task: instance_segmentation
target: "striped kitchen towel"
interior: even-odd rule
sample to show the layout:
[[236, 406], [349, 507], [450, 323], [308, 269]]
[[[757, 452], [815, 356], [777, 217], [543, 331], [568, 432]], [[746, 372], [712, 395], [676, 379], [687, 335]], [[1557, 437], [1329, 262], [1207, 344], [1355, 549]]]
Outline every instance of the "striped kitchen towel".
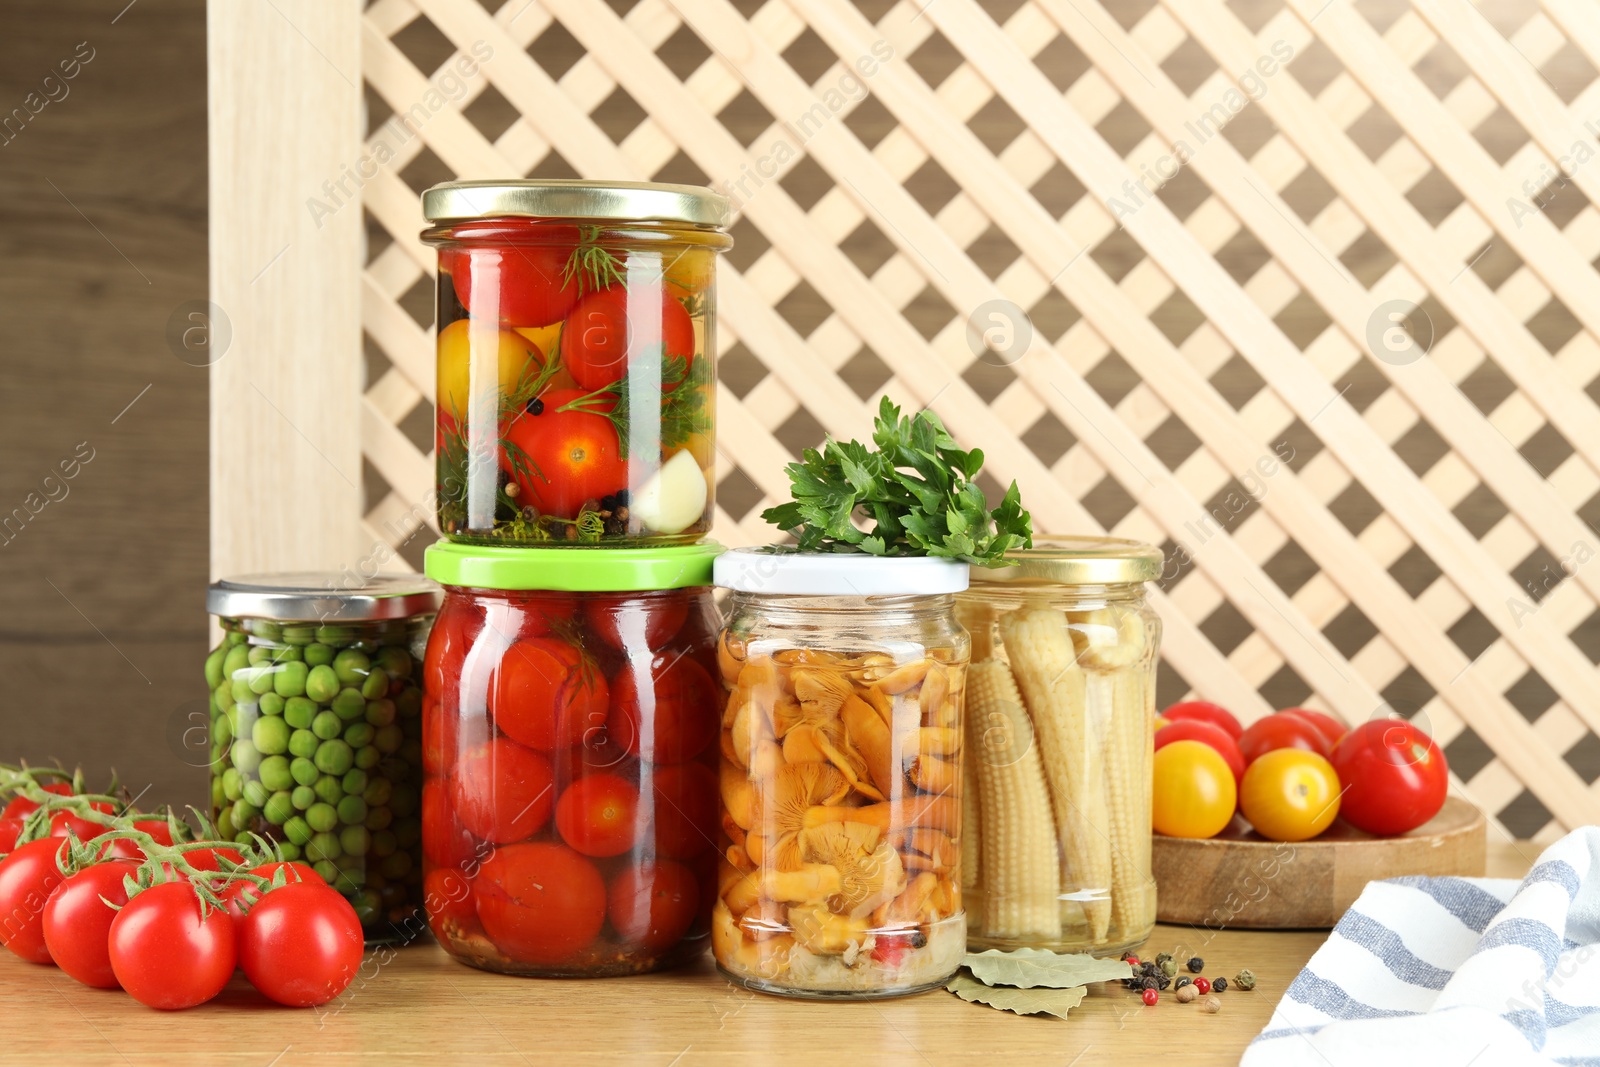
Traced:
[[1547, 848], [1523, 880], [1408, 877], [1369, 883], [1280, 1001], [1269, 1024], [1245, 1051], [1242, 1067], [1385, 1067], [1390, 1064], [1489, 1067], [1528, 1064], [1600, 1065], [1600, 827], [1584, 827]]

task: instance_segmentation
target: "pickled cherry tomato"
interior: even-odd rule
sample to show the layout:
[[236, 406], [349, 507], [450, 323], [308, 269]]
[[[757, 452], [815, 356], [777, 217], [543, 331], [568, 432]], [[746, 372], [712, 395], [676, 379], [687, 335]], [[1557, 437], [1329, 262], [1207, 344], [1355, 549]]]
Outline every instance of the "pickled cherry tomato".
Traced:
[[562, 362], [583, 390], [599, 390], [627, 376], [630, 362], [658, 349], [664, 363], [674, 357], [681, 357], [685, 362], [682, 374], [670, 377], [664, 367], [662, 389], [669, 392], [679, 384], [694, 356], [695, 344], [693, 321], [682, 303], [664, 290], [609, 288], [586, 294], [577, 302], [562, 328], [560, 346]]
[[479, 918], [487, 934], [506, 955], [527, 963], [549, 965], [563, 962], [594, 941], [605, 922], [607, 899], [606, 886], [595, 864], [561, 843], [538, 842], [503, 846], [486, 859], [472, 884]]
[[491, 708], [497, 726], [508, 736], [538, 751], [548, 752], [569, 748], [582, 742], [587, 732], [606, 723], [609, 692], [605, 676], [572, 645], [557, 638], [539, 637], [514, 642], [505, 653], [491, 686]]
[[431, 780], [424, 783], [421, 802], [422, 839], [425, 857], [430, 864], [442, 868], [461, 868], [478, 852], [478, 841], [459, 824], [451, 798], [449, 785], [443, 780]]
[[700, 889], [694, 874], [683, 864], [665, 860], [658, 860], [627, 868], [615, 877], [608, 892], [608, 913], [611, 923], [621, 938], [652, 952], [664, 951], [683, 938], [693, 924], [700, 906]]
[[556, 805], [555, 822], [561, 837], [568, 845], [587, 856], [606, 857], [620, 855], [636, 845], [642, 835], [641, 831], [638, 788], [617, 775], [606, 773], [595, 773], [582, 778], [565, 789]]
[[677, 763], [691, 760], [708, 746], [719, 731], [721, 690], [702, 666], [681, 652], [660, 653], [647, 662], [632, 659], [613, 679], [607, 728], [630, 753], [653, 763]]
[[464, 752], [454, 779], [453, 802], [460, 825], [477, 837], [499, 844], [524, 840], [545, 826], [554, 805], [552, 768], [548, 758], [503, 736]]
[[586, 596], [583, 607], [584, 619], [591, 633], [613, 649], [625, 652], [642, 648], [658, 650], [681, 630], [688, 616], [688, 598], [673, 591], [663, 593], [599, 593]]
[[441, 251], [441, 268], [450, 274], [458, 300], [476, 317], [495, 317], [503, 324], [515, 327], [534, 327], [552, 324], [566, 317], [579, 298], [579, 278], [565, 271], [572, 250], [556, 246], [519, 244], [491, 248], [453, 249]]
[[719, 785], [715, 772], [699, 762], [654, 767], [651, 780], [655, 816], [654, 837], [656, 854], [670, 858], [687, 858], [703, 854], [715, 845], [718, 822]]

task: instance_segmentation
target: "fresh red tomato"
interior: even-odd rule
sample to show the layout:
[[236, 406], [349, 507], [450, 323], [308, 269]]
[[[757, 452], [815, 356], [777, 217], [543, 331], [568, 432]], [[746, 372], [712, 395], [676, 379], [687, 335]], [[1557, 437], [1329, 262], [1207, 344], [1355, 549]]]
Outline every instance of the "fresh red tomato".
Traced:
[[494, 319], [513, 327], [540, 327], [565, 319], [579, 298], [579, 277], [575, 274], [568, 276], [566, 268], [572, 250], [553, 246], [513, 244], [494, 248], [459, 248], [446, 251], [441, 265], [451, 276], [458, 300], [475, 316]]
[[705, 749], [719, 732], [721, 689], [701, 665], [682, 653], [660, 653], [647, 662], [641, 658], [627, 662], [613, 680], [607, 728], [630, 753], [653, 763], [675, 763], [689, 761]]
[[543, 842], [513, 845], [498, 850], [486, 860], [474, 884], [478, 915], [487, 934], [509, 956], [529, 963], [550, 965], [562, 962], [590, 944], [604, 925], [607, 901], [605, 884], [594, 863], [561, 843]]
[[1178, 719], [1157, 730], [1154, 737], [1154, 749], [1158, 750], [1174, 741], [1187, 739], [1200, 741], [1216, 750], [1223, 758], [1234, 775], [1236, 786], [1242, 781], [1246, 765], [1237, 743], [1224, 729], [1210, 722], [1198, 719]]
[[562, 519], [575, 519], [586, 501], [596, 501], [627, 486], [627, 463], [622, 458], [616, 427], [607, 416], [587, 410], [559, 410], [585, 394], [576, 389], [551, 389], [532, 402], [533, 408], [512, 417], [502, 432], [507, 441], [529, 459], [533, 467], [519, 470], [508, 449], [500, 463], [539, 512]]
[[1233, 714], [1215, 703], [1204, 701], [1187, 701], [1172, 705], [1162, 712], [1161, 716], [1171, 721], [1194, 719], [1209, 722], [1222, 728], [1236, 740], [1243, 734], [1243, 727]]
[[[237, 879], [227, 883], [219, 894], [225, 906], [237, 925], [242, 923], [248, 912], [264, 894], [254, 883], [244, 879]], [[285, 884], [304, 882], [326, 885], [326, 881], [310, 865], [299, 862], [270, 862], [250, 869], [248, 873], [271, 881], [279, 869], [285, 870]]]
[[425, 781], [421, 801], [421, 814], [424, 854], [427, 860], [436, 867], [460, 869], [478, 852], [479, 842], [472, 834], [460, 825], [450, 798], [451, 790], [446, 780]]
[[585, 599], [584, 616], [590, 631], [608, 646], [626, 653], [643, 649], [658, 650], [682, 628], [688, 616], [688, 597], [677, 591], [664, 591], [653, 593], [635, 593], [593, 594]]
[[320, 880], [291, 883], [268, 891], [250, 909], [238, 934], [238, 961], [247, 978], [259, 991], [277, 1003], [295, 1007], [306, 1007], [327, 1003], [344, 991], [359, 969], [363, 952], [363, 935], [359, 917], [348, 900]]
[[[22, 796], [18, 796], [10, 800], [0, 812], [0, 818], [23, 818], [40, 807], [39, 803]], [[66, 782], [55, 782], [39, 786], [45, 792], [60, 796], [72, 796], [72, 786]]]
[[1324, 737], [1330, 747], [1336, 746], [1347, 730], [1343, 723], [1332, 716], [1312, 709], [1295, 707], [1286, 709], [1279, 714], [1293, 714], [1305, 719], [1313, 724]]
[[0, 942], [22, 959], [37, 963], [50, 963], [51, 959], [44, 940], [42, 916], [50, 895], [63, 879], [58, 863], [58, 854], [66, 845], [58, 838], [43, 838], [18, 846], [0, 864], [0, 926]]
[[657, 855], [668, 858], [685, 859], [700, 855], [715, 846], [718, 823], [719, 784], [716, 773], [699, 762], [656, 766], [651, 775], [651, 787], [654, 803], [655, 839]]
[[481, 931], [470, 881], [462, 871], [454, 869], [435, 869], [428, 872], [424, 880], [424, 902], [430, 926], [436, 937], [446, 941], [458, 939]]
[[1421, 826], [1440, 812], [1448, 789], [1448, 766], [1444, 754], [1424, 732], [1403, 719], [1372, 720], [1350, 730], [1333, 751], [1333, 765], [1344, 788], [1340, 813], [1354, 827], [1381, 836], [1402, 834]]
[[640, 825], [639, 794], [636, 786], [613, 774], [595, 773], [580, 779], [566, 789], [557, 802], [555, 816], [556, 826], [563, 840], [577, 851], [591, 857], [606, 857], [619, 855], [633, 847], [643, 836], [644, 827]]
[[25, 818], [9, 817], [0, 819], [0, 856], [13, 850], [25, 824]]
[[[50, 820], [50, 837], [64, 837], [70, 834], [81, 840], [89, 840], [109, 831], [110, 827], [95, 821], [81, 817], [73, 812], [64, 810], [53, 814]], [[89, 805], [92, 810], [107, 815], [114, 815], [117, 809], [110, 802], [94, 801]]]
[[1308, 720], [1298, 715], [1275, 713], [1258, 720], [1245, 730], [1237, 742], [1247, 765], [1267, 752], [1285, 748], [1294, 748], [1315, 753], [1325, 758], [1329, 756], [1331, 747], [1320, 729]]
[[165, 882], [140, 892], [121, 910], [111, 924], [108, 941], [111, 964], [117, 981], [134, 999], [147, 1006], [169, 1010], [192, 1007], [212, 999], [223, 989], [236, 967], [237, 957], [234, 923], [225, 911], [203, 911], [192, 887], [182, 882]]
[[[145, 853], [134, 841], [124, 838], [118, 838], [105, 846], [101, 853], [101, 860], [114, 858], [141, 861], [145, 858]], [[171, 846], [173, 842], [170, 828], [165, 818], [134, 821], [133, 828], [149, 834], [159, 845]]]
[[623, 941], [647, 952], [662, 952], [679, 942], [694, 923], [700, 904], [700, 890], [694, 874], [683, 864], [664, 859], [626, 868], [615, 877], [608, 892], [608, 913], [612, 926]]
[[454, 780], [453, 804], [461, 825], [476, 837], [498, 844], [520, 841], [539, 831], [548, 821], [555, 801], [553, 772], [548, 758], [502, 736], [465, 752]]
[[42, 928], [45, 945], [52, 960], [67, 974], [83, 984], [97, 988], [116, 988], [118, 984], [110, 959], [108, 941], [110, 928], [118, 913], [112, 905], [124, 905], [128, 900], [124, 878], [136, 873], [139, 864], [124, 860], [95, 863], [65, 879], [50, 896], [43, 911]]
[[590, 730], [606, 724], [609, 695], [607, 681], [597, 666], [572, 645], [557, 638], [540, 637], [514, 642], [503, 656], [491, 685], [491, 707], [497, 727], [511, 738], [543, 753], [579, 745]]
[[[656, 348], [664, 361], [676, 356], [692, 362], [695, 346], [693, 322], [684, 306], [663, 289], [653, 293], [637, 288], [610, 287], [587, 294], [575, 304], [561, 330], [560, 352], [563, 364], [582, 388], [593, 392], [627, 376], [629, 363]], [[662, 387], [668, 392], [677, 386], [676, 382]]]
[[211, 847], [200, 848], [184, 852], [184, 857], [192, 867], [200, 871], [220, 872], [223, 868], [218, 858], [226, 859], [234, 865], [243, 864], [243, 854], [236, 848], [230, 845], [219, 843]]

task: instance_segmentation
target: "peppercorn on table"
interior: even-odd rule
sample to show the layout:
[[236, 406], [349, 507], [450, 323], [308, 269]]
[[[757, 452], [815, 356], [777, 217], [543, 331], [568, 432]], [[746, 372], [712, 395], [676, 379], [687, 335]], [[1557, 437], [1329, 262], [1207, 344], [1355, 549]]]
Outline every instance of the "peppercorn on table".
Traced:
[[[989, 1063], [999, 1054], [1009, 1063], [1088, 1067], [1133, 1057], [1180, 1054], [1185, 1065], [1233, 1064], [1266, 1022], [1284, 989], [1327, 935], [1325, 931], [1208, 931], [1162, 924], [1146, 944], [1150, 954], [1183, 945], [1205, 958], [1207, 975], [1255, 971], [1257, 989], [1222, 993], [1222, 1010], [1211, 1016], [1166, 994], [1151, 1008], [1115, 982], [1097, 986], [1065, 1022], [1047, 1017], [1020, 1017], [963, 1002], [942, 990], [895, 1000], [823, 1003], [788, 1000], [735, 987], [716, 974], [708, 955], [680, 970], [626, 978], [579, 980], [519, 979], [477, 971], [454, 962], [434, 943], [370, 952], [362, 972], [342, 997], [321, 1009], [289, 1009], [270, 1004], [238, 976], [214, 1002], [185, 1012], [163, 1013], [142, 1007], [120, 992], [87, 989], [61, 973], [0, 952], [0, 1063], [248, 1064], [276, 1067], [337, 1062], [534, 1064], [623, 1062], [661, 1067], [706, 1064], [812, 1064], [825, 1055], [856, 1063], [931, 1066]], [[1491, 842], [1487, 873], [1499, 877], [1521, 877], [1541, 849], [1529, 843]]]

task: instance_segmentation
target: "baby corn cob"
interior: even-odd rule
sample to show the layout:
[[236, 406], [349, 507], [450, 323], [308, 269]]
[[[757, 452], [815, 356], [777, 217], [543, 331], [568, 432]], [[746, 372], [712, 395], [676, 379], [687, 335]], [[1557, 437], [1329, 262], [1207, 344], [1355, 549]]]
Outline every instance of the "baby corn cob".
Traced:
[[979, 799], [982, 785], [977, 766], [971, 761], [982, 751], [978, 746], [979, 737], [974, 710], [969, 704], [964, 722], [964, 737], [966, 757], [966, 779], [961, 797], [962, 820], [959, 838], [961, 871], [960, 883], [963, 890], [970, 890], [977, 884], [980, 869], [982, 804]]
[[1062, 848], [1061, 882], [1076, 892], [1101, 891], [1099, 898], [1082, 901], [1091, 941], [1103, 941], [1111, 923], [1112, 908], [1103, 891], [1113, 886], [1112, 843], [1102, 739], [1092, 736], [1085, 696], [1085, 675], [1077, 664], [1072, 635], [1063, 612], [1048, 608], [1026, 608], [1004, 615], [999, 624], [1007, 653], [1034, 726]]
[[1151, 778], [1150, 769], [1153, 722], [1153, 693], [1138, 670], [1126, 668], [1107, 673], [1089, 672], [1087, 685], [1091, 705], [1109, 708], [1110, 726], [1106, 749], [1111, 808], [1112, 919], [1123, 938], [1147, 929], [1154, 922], [1155, 910], [1150, 869]]
[[1060, 935], [1059, 865], [1041, 758], [1010, 669], [1003, 661], [992, 660], [969, 667], [967, 712], [974, 741], [973, 756], [982, 826], [980, 849], [985, 884], [980, 932], [985, 936], [1053, 939]]

